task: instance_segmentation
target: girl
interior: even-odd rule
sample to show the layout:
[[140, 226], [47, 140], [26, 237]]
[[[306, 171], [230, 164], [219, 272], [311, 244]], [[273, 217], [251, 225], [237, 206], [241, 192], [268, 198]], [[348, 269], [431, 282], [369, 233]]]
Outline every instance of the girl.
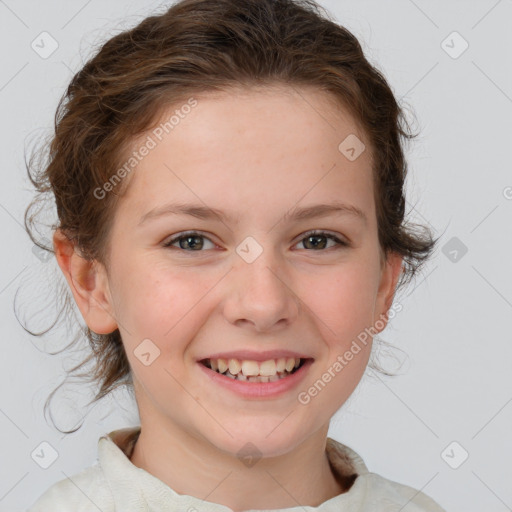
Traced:
[[29, 511], [237, 511], [282, 509], [293, 512], [309, 507], [319, 511], [441, 511], [440, 506], [422, 492], [372, 473], [355, 451], [327, 436], [330, 419], [355, 390], [370, 360], [373, 336], [386, 327], [397, 288], [409, 282], [436, 244], [427, 230], [421, 234], [405, 225], [403, 188], [407, 168], [401, 144], [409, 135], [402, 113], [385, 79], [365, 58], [356, 37], [327, 17], [312, 0], [182, 0], [160, 15], [148, 17], [135, 28], [115, 36], [75, 75], [59, 107], [48, 165], [34, 181], [40, 191], [54, 193], [59, 221], [53, 238], [55, 256], [86, 324], [96, 366], [93, 378], [100, 386], [96, 401], [123, 383], [134, 390], [141, 423], [138, 428], [122, 428], [100, 438], [96, 464], [46, 490]]

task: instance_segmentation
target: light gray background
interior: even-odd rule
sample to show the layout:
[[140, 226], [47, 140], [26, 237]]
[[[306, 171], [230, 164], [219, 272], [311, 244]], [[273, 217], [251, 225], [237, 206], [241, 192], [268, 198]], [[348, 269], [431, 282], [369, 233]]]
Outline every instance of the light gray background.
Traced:
[[[511, 340], [512, 288], [512, 170], [511, 166], [512, 74], [511, 0], [448, 1], [404, 0], [324, 0], [319, 2], [360, 39], [368, 58], [384, 72], [397, 96], [413, 107], [422, 133], [408, 152], [411, 175], [408, 182], [410, 218], [429, 223], [442, 235], [438, 252], [415, 283], [397, 299], [404, 307], [381, 337], [408, 353], [399, 378], [366, 377], [349, 401], [333, 419], [329, 435], [353, 448], [363, 457], [370, 470], [426, 492], [449, 511], [512, 511], [512, 438]], [[58, 278], [56, 262], [39, 260], [22, 227], [23, 213], [32, 196], [24, 171], [23, 150], [31, 138], [50, 133], [57, 102], [73, 74], [97, 45], [121, 29], [132, 26], [163, 3], [146, 1], [54, 1], [0, 0], [0, 32], [1, 58], [0, 81], [2, 180], [0, 195], [0, 224], [2, 231], [0, 294], [3, 332], [0, 384], [1, 461], [0, 468], [0, 511], [23, 511], [50, 485], [94, 463], [99, 436], [114, 429], [138, 424], [137, 412], [127, 393], [119, 392], [91, 410], [81, 430], [69, 436], [62, 435], [43, 414], [44, 401], [82, 354], [47, 355], [44, 350], [63, 348], [67, 338], [63, 329], [41, 339], [25, 334], [12, 313], [16, 290], [21, 313], [37, 329], [53, 318], [43, 306], [51, 304], [53, 288], [47, 283]], [[84, 386], [67, 385], [54, 401], [54, 414], [60, 428], [72, 428], [81, 420], [81, 407], [92, 395]], [[31, 48], [31, 42], [45, 30], [57, 40], [60, 47], [45, 60]], [[58, 459], [45, 471], [30, 456], [42, 442], [48, 442], [58, 451]], [[468, 248], [455, 262], [441, 250], [454, 236]], [[448, 35], [455, 31], [470, 45], [464, 53], [453, 59], [464, 41]], [[461, 457], [464, 449], [470, 456], [458, 469], [453, 469]], [[454, 441], [458, 443], [453, 451], [444, 449]]]

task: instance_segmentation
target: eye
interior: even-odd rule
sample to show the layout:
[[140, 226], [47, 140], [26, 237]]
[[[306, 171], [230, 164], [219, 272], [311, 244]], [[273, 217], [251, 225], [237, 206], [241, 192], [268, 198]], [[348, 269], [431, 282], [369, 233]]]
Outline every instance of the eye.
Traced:
[[203, 235], [197, 232], [192, 231], [192, 232], [183, 233], [178, 236], [174, 237], [168, 241], [163, 244], [163, 246], [168, 248], [173, 246], [174, 244], [179, 243], [179, 247], [175, 248], [185, 250], [188, 252], [199, 252], [204, 247], [204, 243], [200, 240], [207, 240], [214, 245], [213, 242]]
[[334, 247], [338, 246], [338, 248], [343, 247], [348, 247], [348, 243], [340, 239], [334, 235], [327, 232], [314, 230], [306, 233], [303, 238], [299, 243], [303, 243], [307, 248], [311, 248], [315, 250], [321, 250], [326, 248], [327, 242], [322, 240], [330, 240], [334, 242]]
[[[206, 240], [212, 244], [212, 248], [216, 246], [210, 239], [200, 233], [195, 231], [190, 231], [176, 236], [164, 243], [162, 247], [180, 249], [187, 252], [200, 252], [204, 248], [204, 244], [203, 240]], [[316, 251], [325, 249], [329, 240], [334, 242], [334, 247], [338, 246], [338, 248], [350, 246], [347, 242], [341, 240], [336, 236], [327, 232], [314, 230], [305, 233], [304, 237], [299, 243], [303, 243], [306, 249], [312, 249]], [[178, 248], [174, 244], [179, 244]]]

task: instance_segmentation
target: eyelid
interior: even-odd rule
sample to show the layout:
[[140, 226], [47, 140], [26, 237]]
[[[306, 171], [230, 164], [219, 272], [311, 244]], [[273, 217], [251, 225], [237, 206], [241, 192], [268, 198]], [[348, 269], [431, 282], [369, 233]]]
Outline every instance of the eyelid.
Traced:
[[[335, 246], [328, 249], [324, 249], [316, 251], [314, 250], [306, 250], [309, 252], [330, 252], [329, 249], [340, 249], [346, 247], [350, 247], [351, 243], [342, 235], [327, 230], [317, 229], [313, 229], [300, 234], [293, 245], [296, 245], [311, 236], [322, 236], [335, 242]], [[181, 232], [171, 236], [172, 237], [162, 244], [164, 248], [172, 248], [172, 245], [179, 241], [179, 240], [188, 236], [192, 236], [196, 235], [209, 240], [212, 244], [217, 245], [206, 233], [199, 230], [190, 230]], [[181, 252], [190, 253], [201, 253], [206, 251], [189, 251], [179, 248], [174, 248]]]
[[347, 238], [342, 235], [338, 233], [332, 232], [328, 230], [316, 229], [311, 230], [307, 231], [300, 235], [298, 242], [299, 242], [306, 238], [310, 236], [318, 236], [322, 235], [327, 237], [331, 239], [333, 238], [337, 240], [340, 244], [348, 246], [350, 243]]
[[[169, 247], [173, 244], [177, 242], [182, 238], [189, 236], [193, 236], [195, 235], [200, 236], [210, 241], [215, 245], [217, 245], [211, 238], [209, 234], [198, 230], [189, 230], [187, 231], [179, 232], [174, 235], [169, 236], [171, 237], [166, 238], [162, 245], [165, 247]], [[184, 251], [182, 248], [181, 251], [186, 252], [205, 252], [203, 251]]]

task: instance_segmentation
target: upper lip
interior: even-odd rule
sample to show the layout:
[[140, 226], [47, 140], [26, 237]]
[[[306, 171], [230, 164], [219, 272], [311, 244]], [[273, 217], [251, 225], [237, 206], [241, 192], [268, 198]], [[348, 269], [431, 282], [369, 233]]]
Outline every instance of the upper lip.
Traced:
[[223, 359], [251, 360], [260, 362], [273, 359], [288, 358], [313, 359], [312, 358], [303, 354], [288, 350], [276, 350], [258, 351], [258, 352], [247, 350], [240, 350], [236, 351], [225, 352], [212, 354], [198, 359], [199, 362], [205, 359]]

